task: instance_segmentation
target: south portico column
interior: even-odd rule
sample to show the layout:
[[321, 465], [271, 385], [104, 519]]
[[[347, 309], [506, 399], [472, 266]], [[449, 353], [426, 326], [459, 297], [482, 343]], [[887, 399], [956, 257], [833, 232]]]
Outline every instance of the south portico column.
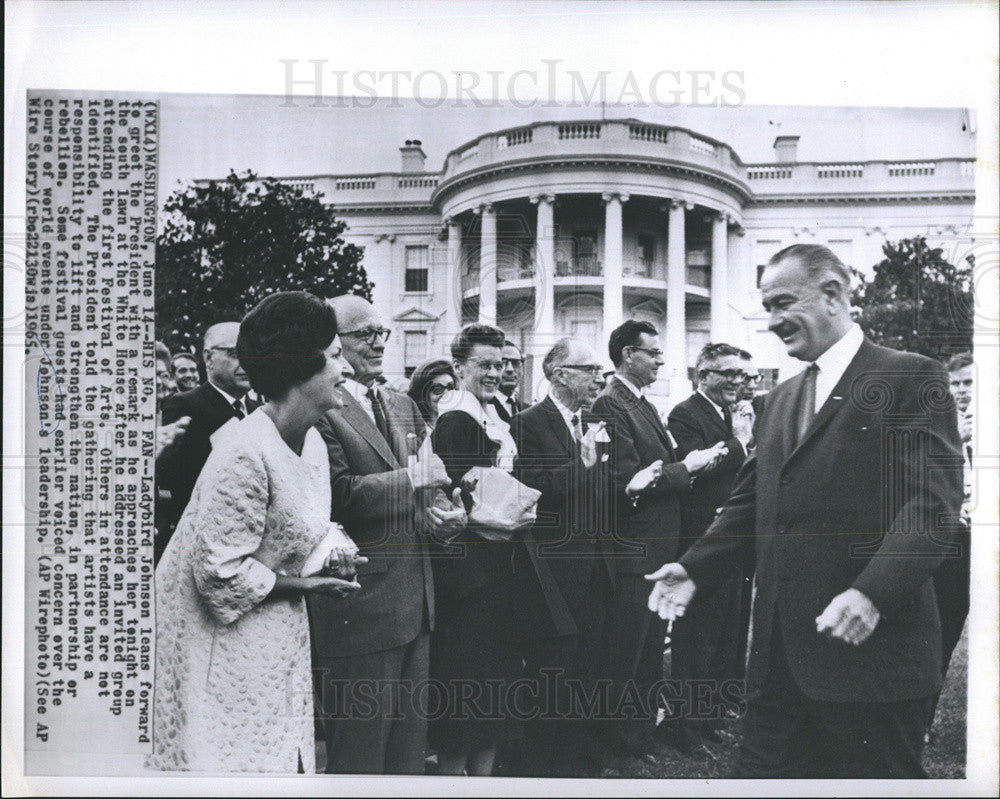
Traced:
[[484, 203], [475, 210], [481, 217], [480, 280], [480, 291], [478, 321], [483, 324], [497, 325], [497, 231], [496, 212], [493, 203]]
[[606, 344], [612, 331], [622, 324], [624, 315], [623, 308], [623, 230], [622, 205], [629, 200], [629, 194], [611, 193], [603, 193], [602, 198], [605, 204], [604, 257], [603, 271], [604, 285], [603, 312], [603, 344]]
[[557, 338], [555, 327], [554, 310], [555, 244], [554, 206], [555, 196], [551, 194], [531, 195], [530, 201], [537, 206], [535, 277], [535, 327], [532, 335], [531, 350], [535, 364], [540, 365], [544, 356]]
[[443, 351], [448, 353], [448, 348], [462, 326], [463, 283], [461, 250], [462, 244], [462, 226], [457, 217], [448, 217], [446, 221], [448, 241], [448, 255], [445, 298], [445, 308], [443, 334]]
[[667, 367], [674, 371], [669, 380], [670, 403], [675, 404], [684, 399], [690, 392], [691, 387], [687, 374], [686, 314], [685, 310], [686, 274], [685, 211], [694, 208], [692, 203], [674, 199], [669, 203], [668, 216], [667, 271], [667, 305], [665, 357]]
[[723, 342], [732, 337], [728, 317], [728, 230], [729, 216], [723, 212], [719, 212], [712, 218], [712, 241], [710, 297], [710, 341], [715, 342]]

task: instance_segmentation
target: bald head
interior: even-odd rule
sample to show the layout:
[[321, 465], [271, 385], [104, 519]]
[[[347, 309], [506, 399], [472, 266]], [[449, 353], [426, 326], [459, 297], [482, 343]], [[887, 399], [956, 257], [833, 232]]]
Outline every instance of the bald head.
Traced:
[[343, 295], [326, 300], [333, 309], [336, 317], [338, 333], [341, 337], [344, 357], [354, 372], [353, 379], [365, 385], [370, 385], [383, 374], [383, 354], [388, 333], [384, 330], [381, 316], [371, 303], [361, 297], [354, 295]]
[[235, 348], [239, 330], [239, 322], [223, 322], [211, 326], [206, 331], [204, 338], [203, 348], [206, 350], [216, 347]]
[[209, 382], [223, 391], [236, 398], [242, 397], [250, 388], [249, 381], [236, 356], [236, 347], [240, 325], [236, 322], [224, 322], [211, 326], [205, 333], [203, 349], [203, 357]]
[[554, 393], [565, 406], [573, 411], [583, 408], [588, 409], [599, 394], [603, 384], [601, 373], [601, 367], [591, 346], [583, 340], [572, 338], [565, 338], [556, 342], [543, 360], [543, 372], [552, 385]]

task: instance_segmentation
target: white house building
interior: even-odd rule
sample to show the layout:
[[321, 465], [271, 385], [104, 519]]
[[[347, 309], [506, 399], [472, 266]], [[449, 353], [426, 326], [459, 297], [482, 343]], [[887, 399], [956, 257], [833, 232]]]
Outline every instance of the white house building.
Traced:
[[498, 325], [526, 354], [526, 384], [536, 397], [542, 382], [540, 358], [556, 339], [569, 334], [591, 340], [610, 367], [606, 346], [609, 332], [627, 318], [647, 319], [658, 328], [667, 364], [650, 396], [664, 410], [691, 392], [688, 371], [706, 341], [726, 341], [750, 350], [769, 384], [800, 369], [767, 328], [756, 288], [761, 267], [777, 250], [799, 241], [827, 244], [846, 263], [866, 272], [880, 260], [883, 242], [922, 234], [956, 260], [968, 254], [974, 198], [974, 161], [966, 157], [846, 163], [801, 162], [797, 156], [798, 136], [777, 136], [772, 163], [744, 163], [731, 146], [688, 129], [628, 119], [540, 122], [483, 134], [449, 152], [441, 169], [428, 172], [421, 141], [406, 141], [398, 171], [282, 178], [323, 195], [350, 227], [346, 239], [365, 248], [364, 265], [375, 286], [374, 300], [394, 332], [386, 359], [386, 374], [404, 376], [427, 357], [444, 355], [460, 325], [477, 320]]

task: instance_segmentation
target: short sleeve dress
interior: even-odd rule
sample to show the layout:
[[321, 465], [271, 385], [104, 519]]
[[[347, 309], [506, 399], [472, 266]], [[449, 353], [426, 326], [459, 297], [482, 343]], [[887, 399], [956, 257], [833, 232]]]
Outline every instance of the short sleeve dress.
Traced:
[[309, 633], [304, 598], [269, 598], [278, 573], [295, 575], [329, 530], [331, 496], [327, 453], [319, 432], [309, 429], [300, 456], [287, 446], [269, 416], [259, 409], [232, 426], [217, 442], [197, 481], [192, 498], [156, 570], [156, 658], [152, 753], [146, 765], [163, 770], [290, 772], [314, 770], [314, 735]]

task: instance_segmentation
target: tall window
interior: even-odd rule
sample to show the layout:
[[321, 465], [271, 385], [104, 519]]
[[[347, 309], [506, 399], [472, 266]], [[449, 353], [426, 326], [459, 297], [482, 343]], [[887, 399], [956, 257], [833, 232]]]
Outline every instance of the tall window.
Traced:
[[408, 378], [412, 375], [418, 365], [426, 359], [427, 347], [427, 331], [404, 331], [404, 374]]
[[638, 236], [638, 247], [639, 263], [637, 273], [642, 276], [650, 277], [652, 274], [656, 251], [655, 241], [655, 237], [648, 234], [640, 233]]
[[405, 250], [405, 291], [409, 293], [427, 292], [429, 283], [428, 266], [428, 247], [424, 245], [417, 246], [407, 246]]

